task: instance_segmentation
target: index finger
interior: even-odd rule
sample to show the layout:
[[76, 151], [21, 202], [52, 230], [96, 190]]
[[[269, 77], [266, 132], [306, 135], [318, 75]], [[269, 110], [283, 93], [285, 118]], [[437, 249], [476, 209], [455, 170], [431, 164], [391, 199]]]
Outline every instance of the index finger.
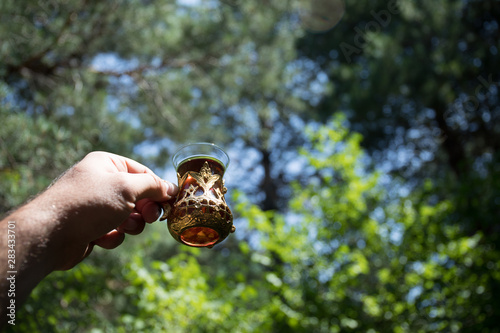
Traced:
[[125, 186], [121, 189], [130, 196], [128, 198], [134, 202], [144, 198], [149, 198], [155, 201], [161, 202], [169, 199], [176, 194], [178, 190], [176, 185], [166, 181], [157, 176], [152, 170], [140, 163], [129, 158], [114, 154], [105, 152], [94, 152], [89, 154], [84, 163], [94, 164], [94, 166], [99, 165], [101, 170], [106, 172], [115, 173], [123, 182]]
[[114, 154], [109, 154], [109, 158], [116, 167], [118, 171], [122, 172], [133, 173], [148, 173], [156, 176], [153, 171], [144, 165], [136, 161], [129, 158]]
[[136, 174], [139, 173], [145, 173], [149, 174], [154, 175], [154, 172], [147, 167], [140, 163], [136, 161], [126, 157], [111, 153], [100, 151], [96, 151], [88, 154], [78, 165], [90, 165], [95, 168], [96, 166], [101, 170], [108, 172], [123, 172]]

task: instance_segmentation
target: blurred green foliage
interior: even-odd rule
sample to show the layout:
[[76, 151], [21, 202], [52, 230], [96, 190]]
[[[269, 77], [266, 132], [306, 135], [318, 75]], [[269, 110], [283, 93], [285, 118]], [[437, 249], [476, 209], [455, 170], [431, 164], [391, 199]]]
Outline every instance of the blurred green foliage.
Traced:
[[[0, 212], [7, 212], [44, 188], [56, 177], [91, 150], [105, 150], [135, 158], [161, 173], [175, 147], [186, 141], [213, 141], [228, 147], [232, 159], [227, 179], [237, 232], [212, 250], [191, 249], [173, 242], [163, 222], [155, 223], [114, 251], [99, 249], [73, 270], [53, 273], [40, 284], [17, 315], [15, 332], [373, 332], [499, 332], [500, 302], [499, 202], [498, 99], [498, 1], [362, 1], [346, 3], [345, 15], [335, 28], [321, 33], [309, 32], [300, 25], [304, 4], [292, 1], [200, 1], [190, 6], [187, 1], [64, 1], [6, 0], [0, 6]], [[324, 0], [311, 3], [320, 14]]]

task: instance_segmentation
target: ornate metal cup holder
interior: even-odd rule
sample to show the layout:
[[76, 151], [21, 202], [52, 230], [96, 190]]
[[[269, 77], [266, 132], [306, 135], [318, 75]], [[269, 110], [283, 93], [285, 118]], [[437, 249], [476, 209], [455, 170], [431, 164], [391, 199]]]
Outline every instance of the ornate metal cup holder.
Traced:
[[[160, 220], [166, 220], [170, 234], [179, 242], [186, 245], [196, 247], [206, 247], [210, 248], [224, 240], [231, 233], [235, 231], [232, 213], [225, 200], [224, 195], [227, 191], [222, 177], [229, 160], [226, 154], [218, 147], [212, 144], [200, 143], [182, 147], [174, 156], [174, 165], [177, 169], [179, 192], [174, 202], [170, 201], [164, 204], [164, 213]], [[200, 154], [191, 156], [194, 149], [200, 149], [204, 150], [215, 150], [218, 154], [208, 154], [204, 151]], [[218, 159], [221, 154], [227, 158], [225, 163]]]

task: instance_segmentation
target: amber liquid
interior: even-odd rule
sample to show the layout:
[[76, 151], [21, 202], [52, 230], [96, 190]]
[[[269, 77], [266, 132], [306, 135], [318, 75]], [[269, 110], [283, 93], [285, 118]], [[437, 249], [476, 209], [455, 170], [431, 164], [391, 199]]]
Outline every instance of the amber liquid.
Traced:
[[[206, 162], [210, 168], [212, 175], [216, 174], [220, 176], [219, 180], [214, 183], [207, 194], [218, 198], [217, 192], [221, 193], [222, 187], [222, 177], [225, 170], [222, 163], [214, 158], [203, 156], [199, 156], [187, 159], [179, 164], [177, 171], [181, 179], [187, 171], [199, 173]], [[217, 242], [219, 238], [219, 234], [213, 229], [206, 227], [195, 227], [185, 230], [180, 236], [181, 240], [185, 243], [191, 246], [200, 247], [211, 246]], [[188, 175], [183, 183], [179, 185], [180, 197], [184, 196], [183, 192], [189, 189], [191, 185], [198, 186], [196, 179]], [[199, 187], [194, 196], [204, 195], [203, 189]], [[208, 209], [202, 206], [203, 213], [213, 213]], [[179, 217], [181, 217], [185, 214], [181, 209]], [[187, 209], [187, 214], [191, 213], [191, 209]], [[219, 189], [219, 191], [214, 190]]]
[[209, 166], [212, 171], [212, 174], [218, 174], [222, 177], [224, 173], [224, 168], [221, 162], [214, 158], [201, 156], [197, 157], [189, 158], [181, 162], [177, 168], [177, 172], [179, 173], [181, 178], [187, 171], [192, 171], [199, 172], [205, 163], [208, 162]]
[[[211, 170], [212, 174], [216, 174], [220, 176], [219, 180], [215, 183], [208, 194], [215, 196], [215, 189], [222, 190], [222, 177], [224, 173], [224, 168], [221, 162], [217, 160], [207, 157], [197, 157], [190, 159], [188, 159], [180, 163], [177, 170], [181, 178], [185, 173], [189, 171], [200, 172], [204, 164], [207, 162]], [[192, 176], [188, 176], [183, 184], [179, 184], [180, 191], [187, 190], [192, 183], [196, 187], [196, 181]], [[202, 189], [199, 189], [195, 196], [202, 195], [203, 193]]]

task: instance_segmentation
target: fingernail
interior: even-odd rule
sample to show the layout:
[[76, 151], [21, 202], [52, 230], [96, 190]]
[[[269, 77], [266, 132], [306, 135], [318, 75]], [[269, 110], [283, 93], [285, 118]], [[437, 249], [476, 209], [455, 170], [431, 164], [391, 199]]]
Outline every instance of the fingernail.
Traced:
[[173, 196], [177, 193], [178, 190], [176, 185], [168, 181], [164, 180], [167, 186], [167, 194], [172, 197]]

